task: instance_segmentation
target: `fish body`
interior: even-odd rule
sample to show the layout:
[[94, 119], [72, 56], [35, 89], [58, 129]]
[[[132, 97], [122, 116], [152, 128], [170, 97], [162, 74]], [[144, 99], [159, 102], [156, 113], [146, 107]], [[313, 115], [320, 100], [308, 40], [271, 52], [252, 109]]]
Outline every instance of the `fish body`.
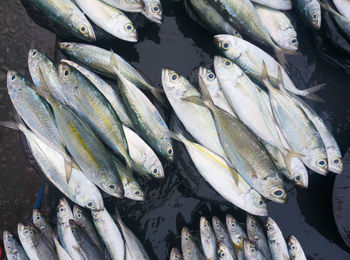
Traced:
[[[227, 230], [225, 226], [220, 220], [220, 219], [215, 216], [212, 218], [212, 222], [213, 230], [214, 230], [217, 241], [217, 243], [219, 246], [220, 248], [220, 243], [223, 243], [226, 247], [232, 259], [237, 259], [237, 257], [235, 251], [234, 246], [231, 239], [230, 235]], [[219, 256], [220, 258], [220, 253]]]
[[247, 236], [245, 232], [237, 221], [233, 216], [228, 214], [227, 216], [226, 214], [226, 226], [232, 242], [234, 245], [236, 249], [243, 249], [243, 243], [247, 238]]
[[207, 259], [213, 260], [217, 260], [216, 239], [215, 234], [209, 222], [206, 218], [202, 216], [200, 220], [200, 235], [203, 252]]
[[219, 259], [222, 260], [233, 260], [237, 259], [235, 255], [234, 257], [231, 251], [230, 251], [225, 243], [221, 241], [220, 243], [219, 241], [217, 253]]
[[310, 26], [311, 26], [317, 30], [319, 30], [321, 26], [321, 7], [318, 1], [316, 0], [294, 0], [294, 7], [297, 9], [304, 19], [304, 20], [308, 22]]
[[266, 220], [266, 224], [267, 236], [269, 245], [273, 260], [279, 260], [281, 259], [286, 260], [290, 260], [290, 259], [287, 246], [284, 238], [282, 233], [276, 223], [269, 217]]
[[6, 255], [7, 259], [10, 260], [29, 260], [29, 259], [21, 244], [19, 242], [9, 231], [5, 230], [3, 233], [3, 242]]
[[183, 257], [184, 260], [200, 260], [204, 259], [204, 257], [201, 252], [199, 248], [197, 247], [196, 243], [189, 230], [187, 230], [189, 229], [185, 227], [182, 229], [181, 236], [181, 245], [182, 249]]
[[47, 240], [47, 242], [51, 244], [52, 248], [54, 248], [55, 247], [54, 242], [55, 237], [56, 239], [56, 235], [50, 224], [49, 224], [47, 220], [38, 209], [34, 209], [32, 215], [33, 223], [41, 233], [43, 237]]
[[120, 39], [131, 42], [137, 42], [138, 36], [133, 24], [127, 16], [121, 11], [107, 4], [101, 0], [75, 0], [76, 3], [85, 14], [98, 26], [107, 32]]
[[274, 9], [281, 10], [291, 10], [292, 8], [292, 1], [288, 0], [252, 0], [252, 2], [260, 4]]
[[170, 260], [183, 260], [183, 258], [181, 252], [176, 248], [172, 248], [170, 255]]
[[244, 255], [246, 260], [263, 260], [267, 259], [258, 249], [255, 244], [248, 240], [245, 240], [244, 243]]
[[305, 260], [307, 259], [301, 246], [298, 240], [292, 235], [288, 238], [288, 247], [289, 253], [291, 260]]
[[163, 22], [163, 13], [162, 6], [160, 0], [143, 0], [145, 6], [143, 11], [142, 12], [143, 15], [151, 21], [160, 24]]
[[350, 2], [347, 0], [333, 0], [333, 2], [337, 9], [343, 16], [349, 20], [350, 20]]
[[55, 237], [54, 241], [57, 254], [58, 260], [72, 260], [72, 259], [65, 249], [61, 246], [57, 239]]
[[143, 0], [133, 0], [129, 1], [121, 0], [102, 0], [106, 3], [120, 10], [128, 12], [142, 12], [143, 8], [144, 10], [144, 5]]

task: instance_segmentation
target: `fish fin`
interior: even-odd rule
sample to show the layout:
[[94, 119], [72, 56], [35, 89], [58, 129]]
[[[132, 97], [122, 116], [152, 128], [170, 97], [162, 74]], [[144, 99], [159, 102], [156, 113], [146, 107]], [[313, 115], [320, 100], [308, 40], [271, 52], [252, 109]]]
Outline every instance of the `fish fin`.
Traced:
[[285, 57], [285, 50], [283, 50], [280, 48], [275, 48], [274, 51], [274, 53], [277, 58], [279, 62], [283, 67], [287, 67], [287, 61]]
[[317, 95], [313, 93], [316, 92], [322, 89], [326, 84], [327, 83], [322, 83], [304, 90], [302, 91], [309, 93], [303, 97], [317, 102], [321, 102], [324, 103], [324, 100]]
[[187, 139], [180, 133], [175, 133], [171, 131], [167, 131], [169, 132], [167, 133], [169, 137], [173, 139], [183, 143], [184, 139]]
[[19, 130], [19, 128], [16, 122], [10, 121], [0, 121], [0, 125], [5, 126], [3, 127], [9, 128], [15, 130]]
[[[268, 90], [275, 89], [276, 89], [270, 82], [270, 77], [268, 73], [267, 66], [264, 60], [262, 62], [263, 69], [262, 67], [262, 81], [264, 85]], [[280, 77], [280, 66], [279, 68], [278, 77]], [[282, 73], [281, 76], [282, 78]], [[279, 82], [279, 79], [278, 80]]]
[[66, 180], [69, 185], [70, 177], [71, 179], [72, 170], [73, 166], [71, 162], [66, 160], [65, 158], [64, 163], [64, 167], [66, 176]]
[[291, 160], [294, 156], [294, 158], [305, 157], [305, 155], [301, 153], [296, 152], [289, 149], [287, 149], [285, 148], [286, 153], [283, 154], [283, 158], [285, 162], [288, 169], [292, 168], [291, 167]]
[[118, 223], [122, 223], [122, 221], [121, 216], [117, 207], [116, 205], [115, 207], [114, 214], [114, 218]]
[[323, 99], [317, 95], [312, 93], [313, 94], [309, 94], [303, 97], [305, 98], [316, 102], [323, 103], [325, 102], [324, 99]]
[[205, 107], [205, 105], [201, 98], [197, 96], [188, 96], [190, 97], [181, 98], [181, 100], [191, 103]]
[[168, 105], [165, 99], [161, 94], [165, 93], [163, 89], [152, 87], [154, 88], [149, 89], [152, 94], [163, 106], [168, 107]]
[[204, 82], [203, 78], [200, 75], [198, 78], [198, 83], [201, 91], [202, 97], [205, 102], [203, 103], [208, 103], [211, 107], [215, 106], [214, 103], [214, 102], [209, 92], [205, 83]]
[[228, 166], [230, 171], [234, 178], [236, 186], [237, 185], [238, 185], [239, 178], [239, 174], [238, 173], [231, 164], [228, 163]]
[[342, 15], [333, 9], [328, 2], [328, 1], [325, 3], [324, 3], [320, 1], [318, 1], [322, 8], [324, 9], [333, 15], [338, 16], [342, 16]]

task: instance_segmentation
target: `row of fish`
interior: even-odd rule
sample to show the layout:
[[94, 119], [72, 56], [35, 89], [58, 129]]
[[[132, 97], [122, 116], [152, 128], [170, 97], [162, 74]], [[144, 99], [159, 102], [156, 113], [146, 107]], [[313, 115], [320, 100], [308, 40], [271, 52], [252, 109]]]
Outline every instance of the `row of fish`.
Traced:
[[307, 260], [300, 243], [292, 234], [286, 242], [280, 229], [274, 220], [270, 217], [266, 218], [264, 228], [260, 225], [258, 220], [252, 216], [248, 215], [246, 221], [246, 231], [232, 215], [226, 215], [226, 225], [219, 220], [215, 215], [212, 219], [212, 225], [205, 217], [201, 217], [199, 226], [200, 234], [200, 246], [197, 245], [197, 239], [191, 233], [187, 226], [183, 228], [181, 234], [181, 248], [182, 254], [175, 246], [170, 253], [170, 260], [199, 260], [203, 259], [218, 260], [303, 260]]
[[132, 22], [122, 11], [142, 13], [150, 20], [157, 23], [162, 23], [163, 17], [160, 0], [77, 0], [74, 1], [70, 0], [49, 1], [45, 0], [28, 0], [30, 6], [37, 10], [47, 19], [57, 26], [63, 28], [66, 32], [79, 39], [90, 41], [95, 41], [96, 37], [95, 32], [87, 17], [95, 24], [111, 35], [123, 40], [133, 42], [137, 42], [138, 38], [137, 32]]
[[143, 260], [150, 259], [142, 244], [132, 231], [125, 225], [120, 216], [116, 208], [115, 215], [111, 216], [105, 208], [100, 211], [91, 211], [92, 221], [90, 215], [77, 205], [73, 205], [73, 211], [65, 199], [61, 199], [57, 207], [57, 224], [55, 229], [40, 211], [35, 209], [32, 216], [32, 223], [18, 224], [17, 230], [19, 242], [13, 234], [8, 231], [4, 231], [3, 236], [3, 241], [7, 259], [26, 260], [102, 260], [106, 259], [117, 260], [123, 259], [128, 260]]

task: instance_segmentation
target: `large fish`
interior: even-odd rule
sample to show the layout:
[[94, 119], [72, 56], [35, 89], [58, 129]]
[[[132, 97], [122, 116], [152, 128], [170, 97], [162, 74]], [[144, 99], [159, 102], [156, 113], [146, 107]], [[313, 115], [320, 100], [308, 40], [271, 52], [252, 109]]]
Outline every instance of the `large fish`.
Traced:
[[282, 233], [275, 221], [268, 217], [266, 220], [266, 225], [265, 223], [267, 235], [269, 245], [273, 260], [290, 260], [287, 245], [284, 238]]
[[144, 8], [144, 4], [143, 0], [103, 0], [103, 1], [112, 6], [118, 9], [128, 12], [141, 12]]
[[[214, 38], [215, 43], [221, 52], [229, 59], [239, 66], [249, 77], [262, 84], [263, 79], [262, 70], [263, 70], [262, 61], [265, 61], [269, 75], [271, 76], [270, 80], [273, 85], [279, 84], [276, 80], [278, 75], [278, 71], [281, 66], [275, 59], [261, 49], [245, 40], [229, 35], [221, 35], [216, 35]], [[321, 85], [316, 86], [306, 89], [301, 90], [296, 87], [283, 68], [281, 68], [283, 75], [283, 85], [285, 89], [294, 94], [304, 96], [313, 99], [320, 99], [311, 93], [313, 93], [321, 88]]]
[[5, 230], [3, 233], [3, 242], [6, 255], [7, 259], [10, 260], [30, 260], [27, 255], [22, 246], [19, 242], [15, 237], [15, 236], [10, 233], [9, 231]]

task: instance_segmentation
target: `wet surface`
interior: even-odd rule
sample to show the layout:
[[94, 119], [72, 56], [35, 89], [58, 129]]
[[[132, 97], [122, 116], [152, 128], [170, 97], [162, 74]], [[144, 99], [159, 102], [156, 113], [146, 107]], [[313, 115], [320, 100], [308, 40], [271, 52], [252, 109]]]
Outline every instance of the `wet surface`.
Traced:
[[[160, 181], [154, 180], [145, 183], [146, 202], [136, 202], [125, 200], [107, 199], [112, 204], [117, 202], [124, 221], [138, 236], [144, 243], [152, 259], [167, 259], [172, 246], [180, 247], [181, 228], [185, 225], [198, 234], [200, 215], [209, 217], [216, 215], [224, 219], [225, 213], [231, 213], [241, 222], [245, 221], [246, 214], [223, 200], [201, 177], [195, 169], [182, 145], [175, 143], [176, 160], [173, 164], [165, 163], [166, 178]], [[327, 123], [338, 141], [343, 155], [350, 145], [350, 75], [346, 73], [350, 59], [350, 55], [345, 53], [349, 46], [335, 30], [331, 20], [326, 17], [326, 29], [331, 28], [331, 33], [325, 29], [316, 34], [299, 20], [296, 24], [302, 56], [287, 57], [291, 68], [290, 73], [291, 77], [298, 87], [302, 89], [325, 82], [327, 86], [318, 93], [325, 101], [324, 103], [310, 103]], [[99, 44], [106, 49], [110, 48], [140, 69], [159, 87], [161, 82], [160, 77], [161, 68], [168, 67], [183, 75], [187, 76], [201, 64], [207, 64], [218, 52], [213, 44], [212, 35], [194, 23], [186, 14], [181, 1], [163, 1], [165, 16], [163, 25], [149, 24], [139, 31], [140, 43], [132, 44], [114, 39]], [[285, 236], [294, 234], [302, 244], [308, 259], [320, 260], [325, 259], [350, 259], [350, 250], [343, 241], [336, 228], [332, 210], [332, 192], [335, 175], [331, 173], [325, 177], [310, 172], [309, 188], [305, 190], [289, 185], [289, 202], [285, 205], [268, 202], [269, 215], [275, 219]], [[0, 186], [1, 227], [15, 230], [15, 224], [29, 216], [35, 196], [39, 190], [40, 181], [23, 157], [22, 147], [18, 141], [18, 134], [0, 127]], [[44, 31], [27, 25], [31, 24], [25, 15], [20, 21], [15, 23], [14, 16], [8, 17], [8, 23], [0, 27], [14, 28], [13, 34], [20, 33], [18, 39], [25, 38], [18, 44], [9, 44], [3, 40], [0, 44], [0, 59], [4, 58], [4, 62], [0, 62], [1, 75], [5, 75], [7, 68], [18, 68], [24, 70], [26, 62], [26, 54], [33, 39], [37, 39], [34, 46], [51, 55], [54, 44], [47, 45]], [[6, 93], [4, 78], [1, 78], [0, 120], [8, 119], [10, 103]], [[7, 14], [12, 10], [21, 10], [17, 2], [6, 0], [7, 4], [1, 6], [0, 10], [5, 9], [0, 15]], [[164, 112], [172, 129], [181, 129], [181, 126], [169, 110]], [[2, 39], [12, 36], [5, 33]], [[13, 25], [23, 26], [18, 30]], [[13, 201], [18, 201], [20, 205], [14, 205]], [[6, 47], [13, 51], [6, 52]], [[290, 13], [294, 20], [295, 14]], [[334, 36], [331, 41], [329, 35]]]

